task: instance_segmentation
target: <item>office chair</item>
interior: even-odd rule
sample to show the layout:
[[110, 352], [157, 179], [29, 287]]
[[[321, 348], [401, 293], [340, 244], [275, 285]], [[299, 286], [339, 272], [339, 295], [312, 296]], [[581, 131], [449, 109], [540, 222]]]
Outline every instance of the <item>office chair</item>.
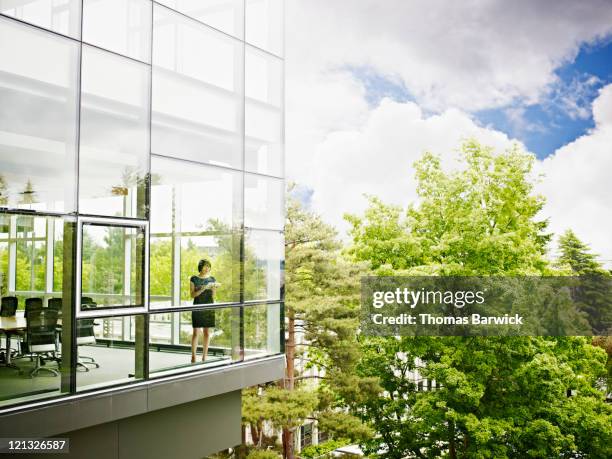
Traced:
[[48, 305], [46, 306], [50, 309], [53, 309], [57, 311], [59, 315], [60, 314], [62, 309], [62, 298], [50, 298], [48, 301]]
[[[96, 325], [94, 319], [81, 319], [77, 321], [77, 346], [91, 345], [95, 345], [96, 341], [94, 327]], [[92, 356], [81, 355], [79, 352], [78, 357], [77, 366], [82, 368], [86, 371], [89, 371], [87, 364], [99, 369], [99, 365]], [[83, 309], [89, 309], [94, 308], [97, 306], [90, 297], [82, 297], [81, 303]]]
[[27, 318], [30, 312], [31, 311], [43, 309], [43, 303], [42, 298], [27, 298], [25, 301], [25, 309], [24, 316], [27, 320]]
[[16, 311], [18, 307], [18, 301], [17, 297], [13, 296], [9, 296], [5, 297], [2, 297], [1, 301], [0, 314], [1, 317], [11, 317], [16, 315]]
[[36, 365], [29, 375], [32, 378], [42, 371], [46, 371], [50, 372], [55, 376], [59, 375], [57, 370], [43, 366], [43, 355], [52, 354], [53, 359], [57, 359], [55, 355], [56, 347], [56, 330], [58, 315], [57, 310], [48, 309], [34, 309], [29, 311], [26, 318], [27, 323], [25, 344], [29, 354], [35, 355], [36, 359]]

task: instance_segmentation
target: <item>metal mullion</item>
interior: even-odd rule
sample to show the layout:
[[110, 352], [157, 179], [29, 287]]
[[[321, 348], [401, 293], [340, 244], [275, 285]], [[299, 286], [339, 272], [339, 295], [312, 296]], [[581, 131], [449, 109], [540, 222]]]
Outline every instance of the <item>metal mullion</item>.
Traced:
[[282, 302], [283, 301], [279, 298], [280, 299], [272, 299], [250, 300], [246, 301], [242, 304], [246, 307], [250, 307], [260, 305], [266, 305], [277, 304]]
[[165, 9], [182, 17], [188, 20], [192, 21], [205, 28], [211, 31], [216, 32], [225, 36], [226, 37], [235, 41], [244, 41], [237, 37], [232, 35], [222, 30], [216, 28], [200, 20], [175, 9], [159, 2], [153, 1], [158, 7]]
[[69, 36], [33, 23], [14, 17], [5, 15], [0, 12], [0, 18], [5, 20], [17, 22], [24, 25], [53, 35], [59, 38], [67, 39], [76, 43], [98, 49], [142, 64], [150, 66], [151, 64], [146, 62], [117, 52], [82, 40], [83, 9], [81, 5], [81, 39]]
[[48, 212], [50, 211], [31, 211], [26, 209], [12, 208], [2, 207], [0, 210], [0, 215], [10, 215], [8, 216], [16, 215], [25, 216], [48, 217], [64, 217], [69, 215], [73, 215], [75, 213]]
[[[169, 313], [186, 312], [195, 310], [214, 309], [220, 309], [237, 308], [244, 305], [243, 303], [235, 302], [226, 302], [224, 303], [214, 303], [194, 305], [177, 306], [167, 307], [156, 309], [151, 309], [150, 312], [152, 314], [160, 314]], [[274, 301], [278, 303], [278, 300]]]
[[273, 233], [279, 233], [283, 234], [285, 233], [284, 229], [278, 229], [270, 228], [258, 227], [249, 226], [245, 227], [246, 232], [251, 231], [255, 231]]
[[[122, 223], [113, 225], [118, 226], [138, 226], [143, 223], [147, 223], [148, 221], [147, 219], [131, 217], [126, 217], [124, 216], [119, 219]], [[100, 215], [84, 213], [79, 213], [79, 217], [86, 218], [90, 220], [96, 220], [114, 218], [107, 215]]]
[[54, 254], [55, 232], [55, 221], [51, 219], [47, 219], [46, 240], [46, 249], [45, 272], [45, 294], [52, 294], [53, 290], [54, 276], [54, 272], [53, 268], [54, 264]]
[[[242, 102], [241, 106], [242, 122], [241, 128], [242, 138], [242, 193], [241, 212], [242, 216], [241, 223], [239, 257], [240, 276], [239, 289], [239, 302], [244, 305], [245, 298], [245, 253], [246, 233], [245, 226], [246, 204], [246, 78], [247, 80], [246, 68], [246, 0], [243, 3], [243, 29], [242, 54]], [[239, 310], [239, 350], [240, 360], [244, 361], [245, 355], [244, 314], [244, 306], [241, 306]]]
[[[17, 22], [23, 25], [36, 29], [40, 31], [49, 33], [58, 37], [70, 40], [74, 42], [81, 43], [80, 39], [75, 38], [44, 27], [12, 16], [8, 16], [0, 12], [0, 19], [5, 19], [5, 20]], [[82, 15], [81, 17], [81, 23], [82, 21]]]
[[81, 43], [86, 47], [90, 47], [96, 49], [100, 51], [106, 52], [125, 59], [129, 60], [133, 62], [151, 67], [153, 65], [144, 61], [140, 60], [136, 58], [122, 54], [117, 52], [85, 41]]
[[[166, 159], [198, 165], [204, 167], [215, 169], [221, 169], [236, 173], [244, 172], [244, 163], [242, 168], [238, 169], [233, 167], [216, 164], [178, 157], [157, 153], [152, 152], [151, 155], [154, 158]], [[268, 178], [279, 180], [284, 180], [284, 177], [276, 176], [262, 173], [254, 172], [247, 172], [247, 173], [263, 177]], [[244, 134], [244, 128], [243, 131]]]
[[146, 244], [145, 251], [146, 257], [143, 275], [145, 284], [143, 291], [143, 296], [146, 292], [147, 313], [143, 319], [144, 334], [143, 353], [143, 372], [142, 376], [145, 380], [149, 379], [150, 364], [149, 360], [150, 354], [150, 296], [150, 246], [151, 236], [150, 232], [152, 180], [151, 168], [152, 136], [153, 91], [152, 87], [153, 81], [153, 57], [154, 35], [154, 5], [151, 1], [149, 57], [150, 61], [149, 74], [149, 99], [148, 126], [149, 130], [147, 164], [147, 172], [145, 182], [145, 216], [149, 223], [149, 231], [146, 235], [145, 244]]

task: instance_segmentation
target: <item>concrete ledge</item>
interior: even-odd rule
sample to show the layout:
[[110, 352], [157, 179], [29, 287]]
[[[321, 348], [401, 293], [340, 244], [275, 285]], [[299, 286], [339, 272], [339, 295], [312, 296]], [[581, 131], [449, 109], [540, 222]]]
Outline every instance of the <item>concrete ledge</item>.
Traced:
[[125, 387], [81, 396], [77, 395], [50, 402], [43, 402], [0, 415], [0, 431], [4, 437], [47, 437], [106, 423], [238, 390], [250, 386], [280, 379], [284, 376], [285, 359], [283, 355], [263, 359], [243, 362], [219, 368], [214, 368], [194, 374], [177, 375], [158, 380], [151, 380]]

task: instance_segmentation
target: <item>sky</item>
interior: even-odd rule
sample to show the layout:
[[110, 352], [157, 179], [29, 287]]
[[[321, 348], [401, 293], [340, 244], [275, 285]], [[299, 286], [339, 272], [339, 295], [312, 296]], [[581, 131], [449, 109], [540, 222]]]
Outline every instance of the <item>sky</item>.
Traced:
[[541, 216], [549, 220], [549, 230], [558, 235], [571, 227], [608, 266], [612, 266], [612, 186], [609, 177], [612, 166], [612, 5], [609, 0], [513, 0], [470, 0], [459, 2], [444, 0], [286, 0], [286, 172], [288, 179], [299, 183], [300, 198], [344, 235], [348, 227], [342, 213], [362, 213], [366, 206], [365, 194], [373, 194], [388, 202], [405, 206], [416, 199], [413, 164], [426, 150], [441, 155], [444, 164], [454, 168], [457, 150], [463, 139], [474, 137], [502, 152], [515, 142], [537, 157], [535, 172], [543, 176], [535, 188], [547, 201]]

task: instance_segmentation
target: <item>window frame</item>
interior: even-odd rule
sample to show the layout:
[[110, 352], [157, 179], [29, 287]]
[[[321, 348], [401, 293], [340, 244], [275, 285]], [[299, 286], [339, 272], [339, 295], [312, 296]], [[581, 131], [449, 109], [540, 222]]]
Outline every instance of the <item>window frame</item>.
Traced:
[[[94, 217], [78, 217], [77, 221], [76, 264], [75, 300], [76, 314], [76, 319], [98, 317], [105, 317], [118, 315], [132, 315], [145, 314], [149, 312], [149, 222], [144, 220], [125, 219]], [[101, 307], [89, 310], [82, 310], [81, 306], [82, 286], [83, 225], [89, 225], [126, 228], [133, 228], [144, 232], [143, 263], [141, 267], [143, 271], [142, 280], [142, 305], [126, 306], [109, 306]]]

